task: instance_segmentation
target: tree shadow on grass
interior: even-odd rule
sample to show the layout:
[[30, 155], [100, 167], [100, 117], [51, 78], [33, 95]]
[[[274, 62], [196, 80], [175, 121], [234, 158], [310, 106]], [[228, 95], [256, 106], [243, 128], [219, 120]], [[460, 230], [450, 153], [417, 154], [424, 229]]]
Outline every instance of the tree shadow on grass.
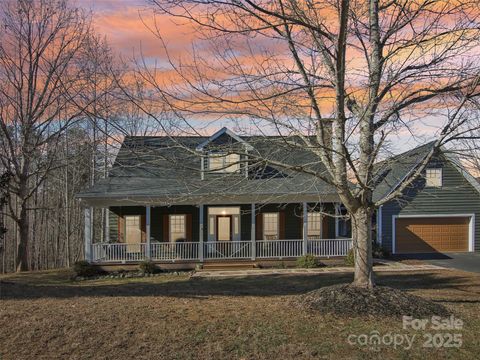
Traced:
[[[134, 297], [163, 296], [179, 298], [196, 298], [201, 299], [213, 296], [258, 296], [263, 297], [293, 295], [302, 294], [321, 287], [343, 283], [348, 283], [352, 281], [352, 274], [332, 274], [298, 275], [276, 275], [254, 276], [239, 278], [195, 278], [187, 279], [170, 277], [165, 282], [161, 277], [151, 278], [146, 281], [118, 281], [114, 284], [88, 281], [76, 284], [50, 285], [25, 283], [18, 281], [5, 281], [0, 284], [0, 299], [27, 299], [56, 298], [65, 299], [77, 297]], [[455, 275], [440, 275], [433, 273], [423, 272], [421, 273], [409, 273], [379, 274], [377, 284], [404, 290], [432, 290], [457, 291], [458, 295], [465, 294], [465, 300], [472, 301], [472, 297], [477, 297], [480, 303], [480, 296], [478, 292], [480, 285], [480, 279], [472, 284], [472, 278]], [[451, 300], [461, 301], [462, 297]]]
[[434, 252], [430, 253], [426, 253], [404, 254], [393, 254], [389, 259], [394, 261], [401, 260], [445, 260], [452, 259], [452, 257], [447, 254], [438, 252]]

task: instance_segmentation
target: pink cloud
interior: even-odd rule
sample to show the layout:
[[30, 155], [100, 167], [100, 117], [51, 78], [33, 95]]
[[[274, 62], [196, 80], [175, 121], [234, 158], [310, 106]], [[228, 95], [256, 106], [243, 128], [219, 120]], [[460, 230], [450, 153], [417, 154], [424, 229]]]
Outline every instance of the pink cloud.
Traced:
[[145, 0], [87, 0], [80, 3], [82, 7], [92, 11], [95, 27], [98, 33], [105, 36], [113, 49], [122, 55], [130, 58], [135, 53], [138, 57], [140, 50], [146, 58], [155, 59], [160, 61], [165, 60], [166, 56], [159, 39], [150, 29], [158, 28], [164, 40], [168, 45], [168, 50], [172, 55], [178, 56], [190, 48], [193, 38], [193, 28], [174, 23], [172, 19], [165, 16], [154, 16], [154, 12]]

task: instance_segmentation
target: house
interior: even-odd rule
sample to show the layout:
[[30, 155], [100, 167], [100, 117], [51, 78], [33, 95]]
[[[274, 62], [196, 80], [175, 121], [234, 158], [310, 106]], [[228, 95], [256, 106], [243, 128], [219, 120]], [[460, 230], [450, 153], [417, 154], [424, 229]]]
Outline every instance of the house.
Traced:
[[[395, 254], [465, 252], [480, 251], [480, 241], [474, 241], [480, 234], [480, 221], [476, 221], [480, 215], [480, 185], [472, 175], [464, 169], [461, 163], [453, 153], [446, 151], [441, 151], [430, 160], [423, 175], [417, 179], [403, 192], [401, 197], [380, 207], [377, 212], [377, 239], [382, 246]], [[377, 164], [378, 184], [374, 193], [374, 200], [377, 200], [396, 189], [400, 181], [412, 173], [430, 152], [434, 143], [428, 143]]]
[[[294, 259], [306, 254], [322, 257], [345, 256], [352, 245], [349, 222], [335, 189], [320, 178], [306, 173], [310, 172], [329, 177], [323, 165], [311, 150], [306, 150], [301, 137], [261, 136], [239, 136], [224, 127], [211, 137], [191, 136], [126, 137], [108, 177], [77, 196], [88, 206], [85, 210], [85, 259], [98, 264], [128, 264], [147, 259], [164, 264], [176, 264], [183, 267], [192, 267], [199, 262], [233, 260], [264, 261]], [[384, 205], [377, 213], [377, 228], [378, 238], [382, 245], [395, 252], [422, 251], [472, 251], [475, 235], [475, 213], [480, 211], [477, 188], [473, 187], [466, 173], [449, 158], [439, 155], [426, 172], [436, 183], [432, 188], [421, 178], [401, 200]], [[419, 147], [411, 152], [378, 164], [378, 185], [375, 197], [392, 190], [400, 179], [414, 169], [420, 159], [428, 153], [428, 147]], [[93, 241], [92, 212], [93, 207], [108, 208], [107, 237], [103, 242]], [[439, 167], [442, 183], [433, 174], [438, 174]], [[297, 166], [302, 166], [303, 172], [298, 172]]]

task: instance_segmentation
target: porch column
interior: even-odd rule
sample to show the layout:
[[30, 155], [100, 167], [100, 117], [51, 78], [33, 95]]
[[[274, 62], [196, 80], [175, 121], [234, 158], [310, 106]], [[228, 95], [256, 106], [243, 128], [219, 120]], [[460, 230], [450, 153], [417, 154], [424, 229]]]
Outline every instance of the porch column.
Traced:
[[110, 241], [110, 232], [109, 213], [109, 207], [105, 207], [104, 210], [105, 215], [104, 218], [104, 242], [109, 243]]
[[146, 206], [146, 248], [145, 250], [146, 254], [146, 258], [148, 261], [151, 257], [151, 206]]
[[255, 261], [256, 255], [256, 238], [255, 240], [256, 234], [256, 224], [255, 203], [252, 203], [251, 206], [251, 259]]
[[84, 211], [84, 248], [85, 260], [91, 263], [92, 259], [92, 229], [93, 231], [92, 224], [92, 216], [93, 208], [89, 207], [91, 208], [85, 208]]
[[307, 255], [308, 249], [308, 212], [307, 203], [305, 202], [303, 202], [303, 255]]
[[339, 237], [339, 218], [341, 214], [340, 209], [340, 205], [337, 203], [335, 203], [335, 239]]
[[204, 258], [203, 250], [204, 250], [203, 242], [204, 228], [204, 205], [202, 204], [200, 205], [199, 206], [199, 247], [198, 251], [199, 261], [203, 262]]
[[383, 205], [377, 209], [377, 231], [376, 240], [377, 244], [382, 245], [382, 211]]

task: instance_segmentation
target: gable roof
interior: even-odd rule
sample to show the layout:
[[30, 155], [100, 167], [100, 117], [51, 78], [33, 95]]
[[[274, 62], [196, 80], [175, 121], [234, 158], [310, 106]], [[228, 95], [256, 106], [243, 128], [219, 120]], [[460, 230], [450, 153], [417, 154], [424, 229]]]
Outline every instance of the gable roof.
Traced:
[[374, 167], [375, 180], [376, 186], [373, 195], [373, 201], [377, 201], [394, 191], [407, 176], [412, 173], [415, 169], [429, 153], [436, 142], [433, 141], [420, 146], [377, 163]]
[[455, 168], [459, 171], [475, 190], [480, 193], [480, 184], [478, 180], [468, 171], [465, 168], [462, 164], [458, 156], [453, 153], [445, 153], [446, 158], [450, 161]]
[[[176, 137], [162, 136], [126, 136], [107, 179], [100, 180], [92, 187], [77, 195], [81, 199], [92, 202], [100, 199], [106, 203], [112, 199], [120, 203], [145, 202], [166, 204], [181, 203], [235, 203], [263, 201], [291, 202], [292, 198], [295, 202], [305, 201], [338, 201], [338, 195], [334, 187], [316, 177], [287, 168], [270, 165], [278, 162], [293, 166], [299, 165], [327, 177], [327, 171], [319, 159], [309, 150], [302, 147], [301, 139], [297, 137], [267, 136], [239, 136], [224, 128], [211, 136], [180, 136]], [[266, 159], [268, 164], [260, 162], [257, 167], [249, 170], [259, 172], [246, 177], [245, 172], [228, 174], [206, 180], [201, 180], [201, 150], [216, 142], [221, 146], [231, 144], [232, 140], [245, 146], [251, 158]], [[375, 188], [372, 200], [377, 201], [391, 192], [417, 167], [433, 148], [435, 142], [430, 142], [380, 162], [374, 165]], [[451, 155], [444, 154], [473, 186], [480, 193], [480, 184], [462, 166], [459, 160]]]
[[[420, 164], [430, 152], [434, 146], [435, 140], [400, 154], [387, 159], [375, 165], [374, 170], [376, 177], [377, 185], [374, 191], [373, 197], [373, 201], [377, 201], [394, 191], [404, 179], [408, 177]], [[460, 160], [456, 155], [441, 148], [440, 151], [444, 158], [452, 164], [472, 186], [476, 191], [480, 193], [480, 184], [463, 166]]]
[[[101, 200], [105, 203], [110, 200], [127, 204], [134, 202], [143, 203], [148, 202], [165, 204], [188, 203], [236, 203], [261, 201], [280, 202], [300, 202], [303, 196], [306, 201], [336, 201], [338, 196], [334, 188], [316, 177], [284, 168], [258, 163], [258, 169], [254, 168], [250, 171], [258, 171], [262, 176], [246, 176], [245, 172], [215, 176], [206, 180], [201, 180], [201, 154], [197, 150], [202, 145], [210, 144], [212, 137], [192, 136], [169, 137], [165, 136], [146, 137], [128, 136], [124, 140], [108, 178], [99, 181], [92, 187], [76, 196], [90, 203]], [[299, 146], [299, 138], [289, 137], [287, 142], [283, 136], [243, 136], [239, 138], [244, 145], [248, 143], [251, 150], [247, 153], [253, 158], [266, 159], [271, 162], [280, 161], [285, 164], [292, 165], [302, 164], [318, 173], [327, 174], [324, 166], [312, 152]], [[223, 132], [216, 138], [227, 133]]]
[[203, 150], [205, 146], [213, 142], [220, 137], [225, 134], [227, 135], [238, 142], [243, 144], [248, 150], [252, 150], [254, 148], [253, 147], [241, 138], [224, 126], [223, 128], [218, 131], [207, 139], [198, 145], [197, 144], [196, 150], [199, 151]]

